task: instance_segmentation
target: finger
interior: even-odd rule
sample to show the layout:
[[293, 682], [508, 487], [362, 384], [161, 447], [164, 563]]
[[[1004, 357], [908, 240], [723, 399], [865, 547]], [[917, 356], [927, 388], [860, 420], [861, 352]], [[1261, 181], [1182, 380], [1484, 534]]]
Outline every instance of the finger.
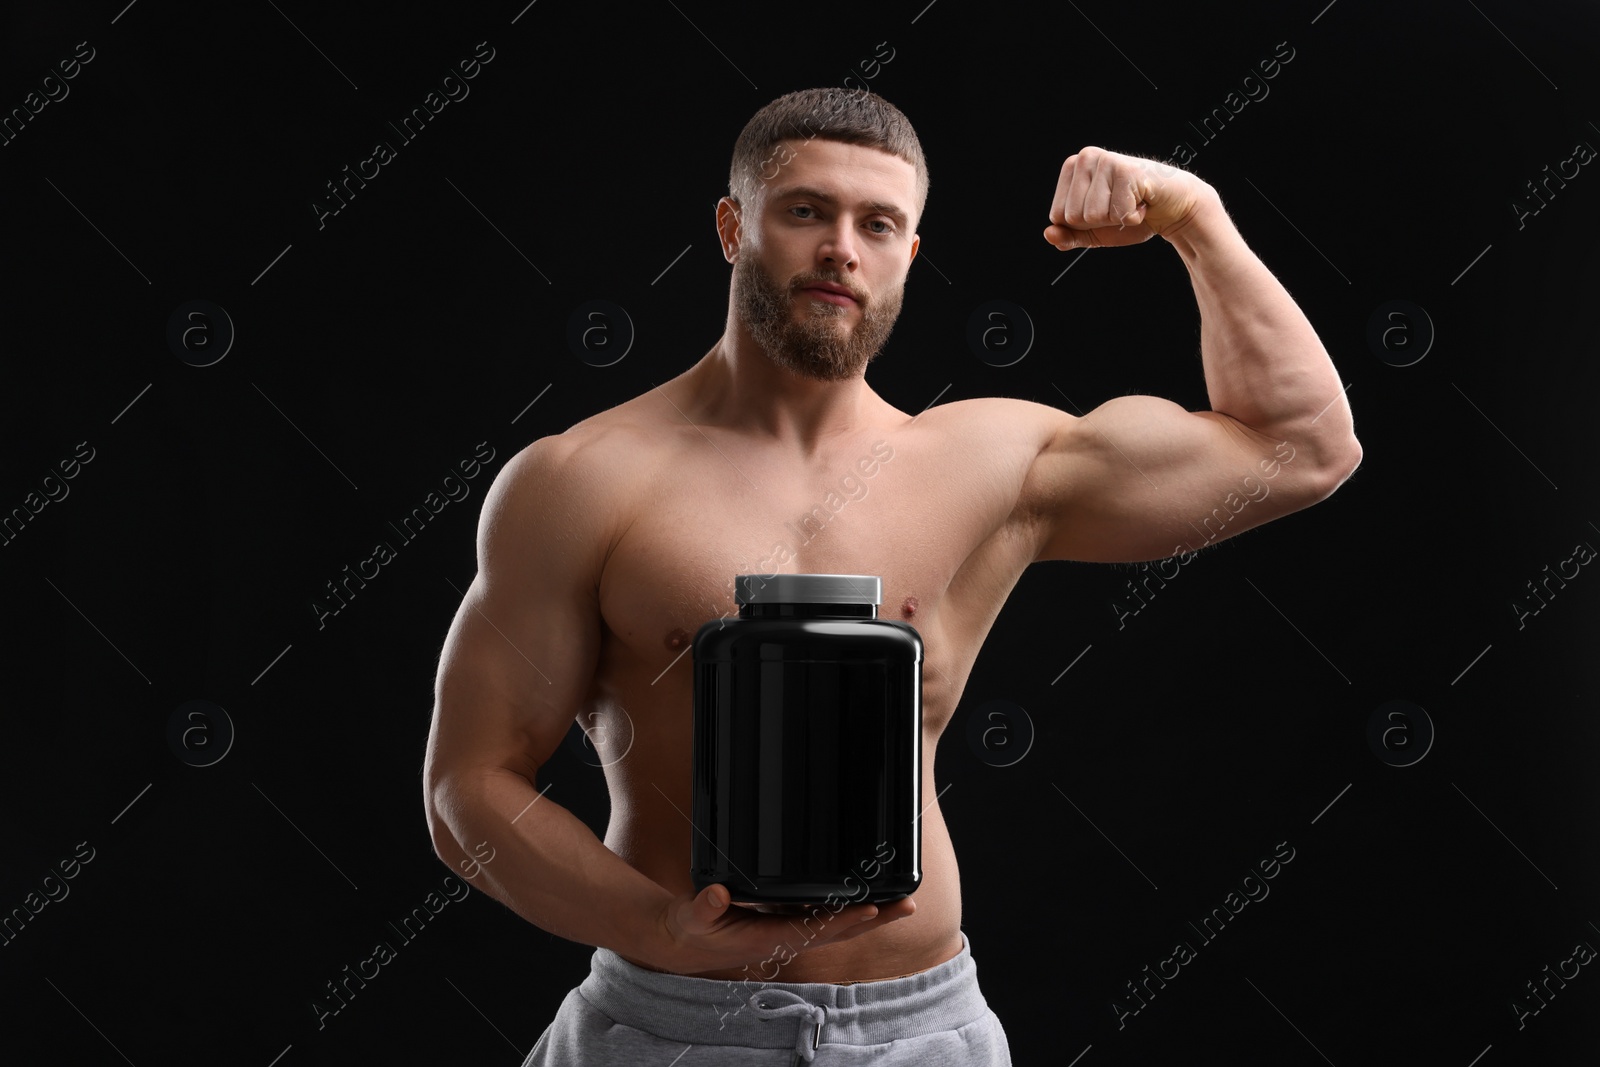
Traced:
[[863, 929], [874, 928], [909, 916], [915, 912], [916, 904], [907, 896], [898, 900], [879, 904], [865, 903], [848, 907], [836, 917], [843, 921], [839, 924], [847, 930], [852, 931], [851, 936]]
[[1093, 146], [1087, 146], [1079, 154], [1079, 160], [1066, 196], [1065, 215], [1066, 225], [1072, 228], [1087, 228], [1086, 207], [1094, 180], [1095, 172], [1100, 162], [1101, 150]]
[[860, 921], [844, 924], [841, 931], [834, 940], [842, 941], [857, 937], [888, 924], [911, 916], [916, 910], [916, 904], [908, 897], [901, 900], [885, 904], [879, 907], [876, 915]]
[[1131, 167], [1119, 167], [1109, 182], [1107, 208], [1108, 221], [1125, 225], [1137, 209], [1139, 204], [1138, 182], [1139, 174]]
[[[876, 906], [864, 904], [845, 907], [835, 914], [828, 913], [825, 908], [813, 911], [803, 922], [803, 932], [806, 939], [806, 948], [816, 948], [850, 939], [881, 924], [882, 912]], [[773, 934], [781, 937], [784, 930], [774, 927]]]
[[873, 927], [886, 924], [911, 916], [916, 910], [916, 904], [909, 896], [895, 901], [885, 903], [878, 906], [878, 912], [876, 916], [860, 925]]
[[1051, 202], [1049, 217], [1054, 224], [1066, 225], [1065, 206], [1079, 157], [1075, 154], [1068, 157], [1063, 164]]
[[1112, 215], [1112, 201], [1115, 194], [1114, 183], [1120, 180], [1123, 169], [1116, 157], [1104, 153], [1096, 161], [1094, 172], [1087, 187], [1083, 210], [1086, 225], [1096, 228], [1119, 222], [1119, 217]]

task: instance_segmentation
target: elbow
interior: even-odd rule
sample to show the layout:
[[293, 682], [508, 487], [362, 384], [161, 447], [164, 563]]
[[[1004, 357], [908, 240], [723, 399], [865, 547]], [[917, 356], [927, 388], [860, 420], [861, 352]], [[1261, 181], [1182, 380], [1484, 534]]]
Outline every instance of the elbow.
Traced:
[[1360, 443], [1353, 433], [1347, 439], [1341, 454], [1341, 461], [1336, 467], [1337, 479], [1334, 486], [1336, 488], [1350, 478], [1359, 467], [1363, 459], [1364, 454]]
[[459, 802], [455, 783], [449, 776], [438, 774], [429, 774], [424, 789], [424, 806], [430, 837], [436, 856], [448, 866], [452, 866], [461, 853], [461, 846], [452, 826], [451, 815], [458, 810]]
[[1348, 480], [1360, 466], [1363, 458], [1363, 451], [1359, 442], [1352, 433], [1337, 448], [1329, 450], [1327, 458], [1319, 465], [1321, 473], [1318, 480], [1321, 488], [1319, 499], [1325, 499], [1330, 496]]
[[442, 769], [430, 763], [424, 775], [424, 804], [431, 842], [436, 855], [448, 868], [466, 870], [473, 862], [472, 855], [481, 858], [488, 843], [481, 839], [503, 820], [503, 804], [496, 804], [493, 798], [500, 775], [473, 768]]
[[461, 854], [462, 848], [447, 824], [442, 820], [430, 815], [429, 822], [430, 838], [436, 858], [446, 866], [453, 869], [455, 861]]

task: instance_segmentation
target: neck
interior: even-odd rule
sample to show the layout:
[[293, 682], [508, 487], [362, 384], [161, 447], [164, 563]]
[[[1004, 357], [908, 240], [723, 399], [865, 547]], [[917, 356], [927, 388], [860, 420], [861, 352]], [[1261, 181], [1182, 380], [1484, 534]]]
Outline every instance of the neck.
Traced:
[[773, 363], [749, 335], [731, 321], [725, 335], [680, 379], [688, 389], [689, 403], [673, 398], [685, 415], [697, 423], [719, 426], [811, 456], [844, 438], [865, 429], [882, 414], [883, 402], [860, 375], [837, 381], [821, 381], [804, 377]]

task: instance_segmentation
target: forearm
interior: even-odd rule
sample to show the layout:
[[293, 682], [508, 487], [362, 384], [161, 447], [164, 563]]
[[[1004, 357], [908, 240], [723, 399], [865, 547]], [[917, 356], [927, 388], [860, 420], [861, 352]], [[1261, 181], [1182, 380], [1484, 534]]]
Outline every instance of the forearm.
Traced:
[[673, 895], [608, 849], [581, 820], [536, 790], [527, 778], [506, 770], [454, 778], [434, 791], [428, 810], [436, 848], [441, 858], [472, 885], [494, 897], [529, 922], [562, 938], [648, 960], [655, 952], [660, 914]]
[[1173, 245], [1189, 270], [1201, 317], [1201, 350], [1210, 407], [1265, 435], [1289, 440], [1297, 450], [1309, 451], [1314, 462], [1332, 467], [1349, 466], [1360, 453], [1354, 437], [1352, 415], [1335, 367], [1309, 321], [1290, 295], [1243, 240], [1213, 190], [1187, 225], [1163, 236]]

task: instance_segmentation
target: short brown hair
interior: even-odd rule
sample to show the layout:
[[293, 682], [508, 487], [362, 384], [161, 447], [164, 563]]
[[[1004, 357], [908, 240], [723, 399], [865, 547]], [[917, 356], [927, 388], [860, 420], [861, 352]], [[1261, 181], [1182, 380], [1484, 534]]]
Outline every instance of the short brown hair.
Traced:
[[918, 204], [915, 209], [919, 219], [928, 196], [929, 174], [921, 145], [909, 120], [899, 109], [877, 94], [865, 89], [821, 88], [791, 92], [767, 104], [749, 120], [735, 143], [729, 181], [730, 198], [742, 204], [752, 199], [758, 187], [775, 176], [776, 164], [772, 151], [779, 141], [821, 139], [871, 147], [890, 153], [910, 163], [916, 170]]

